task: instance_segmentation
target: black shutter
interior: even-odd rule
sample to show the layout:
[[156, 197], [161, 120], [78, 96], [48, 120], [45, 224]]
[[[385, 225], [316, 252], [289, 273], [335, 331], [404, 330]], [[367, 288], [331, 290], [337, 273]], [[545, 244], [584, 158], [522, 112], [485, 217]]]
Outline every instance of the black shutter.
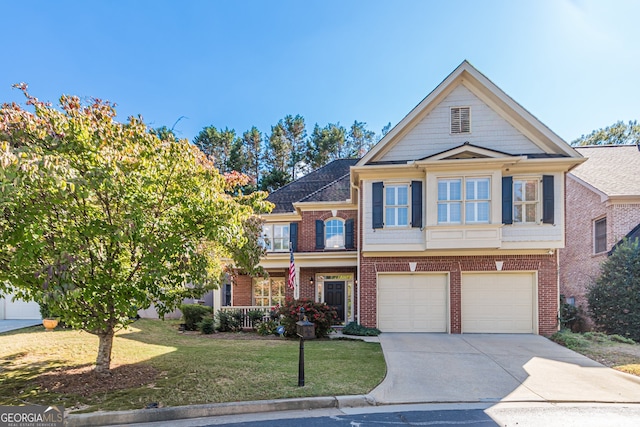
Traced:
[[502, 224], [513, 224], [513, 177], [502, 177]]
[[293, 252], [297, 252], [298, 250], [298, 224], [296, 223], [290, 223], [289, 227], [290, 235], [290, 239], [291, 247]]
[[347, 219], [345, 222], [345, 248], [348, 249], [353, 249], [355, 248], [354, 233], [354, 219]]
[[316, 249], [324, 249], [325, 245], [324, 226], [324, 221], [320, 220], [316, 220]]
[[543, 186], [543, 217], [542, 222], [548, 224], [554, 224], [554, 176], [550, 175], [544, 175], [542, 180]]
[[412, 227], [417, 228], [422, 228], [422, 181], [411, 181], [411, 196], [412, 200], [411, 215], [411, 223]]
[[383, 228], [383, 182], [374, 182], [372, 185], [372, 204], [373, 226], [374, 229]]

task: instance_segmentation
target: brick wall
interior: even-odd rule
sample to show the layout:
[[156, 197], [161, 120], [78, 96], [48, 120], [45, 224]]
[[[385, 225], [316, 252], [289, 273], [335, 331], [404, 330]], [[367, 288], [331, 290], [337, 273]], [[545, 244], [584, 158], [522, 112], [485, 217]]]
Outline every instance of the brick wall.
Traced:
[[[302, 220], [299, 224], [298, 237], [298, 252], [309, 252], [316, 251], [315, 244], [315, 220], [321, 220], [325, 221], [328, 219], [334, 217], [332, 211], [329, 210], [325, 211], [308, 211], [302, 212]], [[354, 218], [354, 230], [357, 230], [357, 210], [338, 210], [335, 217], [340, 218], [345, 220]]]
[[377, 292], [376, 281], [378, 272], [410, 272], [409, 262], [416, 262], [415, 272], [450, 272], [450, 332], [455, 333], [461, 333], [461, 273], [476, 271], [496, 271], [495, 260], [504, 261], [502, 271], [538, 271], [538, 326], [540, 335], [550, 335], [557, 331], [558, 298], [557, 281], [557, 264], [555, 255], [500, 255], [498, 256], [461, 256], [439, 257], [361, 257], [361, 263], [359, 284], [361, 288], [361, 323], [366, 326], [373, 327], [377, 326]]
[[232, 306], [252, 306], [252, 278], [249, 276], [240, 275], [235, 277], [233, 281], [232, 294]]
[[606, 253], [594, 254], [593, 227], [594, 220], [604, 217], [607, 219], [607, 251], [640, 222], [640, 204], [612, 204], [606, 207], [606, 202], [601, 202], [601, 196], [592, 190], [571, 178], [566, 178], [566, 241], [565, 248], [560, 250], [560, 292], [567, 297], [575, 297], [576, 306], [582, 309], [583, 314], [588, 317], [588, 306], [586, 298], [586, 293], [589, 286], [600, 274], [600, 265], [607, 257]]
[[[306, 299], [315, 300], [315, 285], [316, 275], [335, 273], [349, 273], [353, 274], [354, 278], [357, 278], [357, 272], [355, 267], [328, 267], [324, 268], [301, 268], [299, 273], [300, 293], [300, 299]], [[253, 300], [252, 277], [244, 275], [237, 275], [233, 282], [233, 293], [232, 298], [234, 306], [249, 306], [253, 305]], [[288, 270], [275, 270], [268, 273], [273, 277], [285, 277], [285, 283], [288, 277]], [[285, 293], [286, 298], [292, 299], [295, 291], [287, 286]], [[312, 276], [314, 279], [314, 284], [309, 283]]]

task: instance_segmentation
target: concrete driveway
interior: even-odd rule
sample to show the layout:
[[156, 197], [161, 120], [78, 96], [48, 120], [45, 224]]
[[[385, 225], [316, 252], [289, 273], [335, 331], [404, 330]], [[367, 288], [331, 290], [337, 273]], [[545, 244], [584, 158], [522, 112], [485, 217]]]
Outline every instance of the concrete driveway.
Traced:
[[6, 332], [23, 328], [31, 326], [39, 325], [43, 324], [41, 319], [37, 319], [35, 320], [0, 320], [0, 333]]
[[457, 335], [406, 333], [384, 333], [379, 336], [387, 365], [387, 374], [383, 382], [369, 394], [379, 404], [439, 402], [574, 402], [640, 403], [640, 378], [613, 370], [540, 336], [532, 335], [486, 334]]

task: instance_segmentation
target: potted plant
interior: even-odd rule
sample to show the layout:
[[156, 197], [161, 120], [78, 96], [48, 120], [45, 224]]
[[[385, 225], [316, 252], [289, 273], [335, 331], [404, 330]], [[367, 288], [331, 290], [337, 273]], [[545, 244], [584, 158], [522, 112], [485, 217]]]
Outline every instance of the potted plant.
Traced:
[[47, 331], [52, 331], [58, 326], [59, 320], [48, 304], [43, 301], [40, 305], [40, 312], [43, 320], [42, 321], [43, 325]]

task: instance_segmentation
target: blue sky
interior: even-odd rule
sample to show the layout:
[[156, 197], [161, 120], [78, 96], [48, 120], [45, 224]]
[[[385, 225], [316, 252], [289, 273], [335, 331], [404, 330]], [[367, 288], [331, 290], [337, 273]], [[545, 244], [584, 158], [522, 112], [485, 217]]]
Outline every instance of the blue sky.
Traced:
[[231, 127], [239, 134], [255, 125], [264, 133], [287, 114], [304, 116], [309, 133], [315, 124], [340, 123], [347, 127], [355, 120], [364, 121], [377, 133], [388, 121], [395, 125], [465, 59], [568, 142], [590, 131], [623, 120], [640, 119], [640, 2], [635, 0], [435, 1], [372, 0], [276, 1], [162, 1], [158, 0], [62, 1], [0, 0], [3, 60], [0, 69], [0, 102], [23, 101], [11, 83], [28, 82], [32, 94], [43, 100], [56, 101], [62, 93], [115, 101], [120, 119], [139, 114], [153, 127], [174, 125], [178, 136], [191, 140], [204, 126]]

